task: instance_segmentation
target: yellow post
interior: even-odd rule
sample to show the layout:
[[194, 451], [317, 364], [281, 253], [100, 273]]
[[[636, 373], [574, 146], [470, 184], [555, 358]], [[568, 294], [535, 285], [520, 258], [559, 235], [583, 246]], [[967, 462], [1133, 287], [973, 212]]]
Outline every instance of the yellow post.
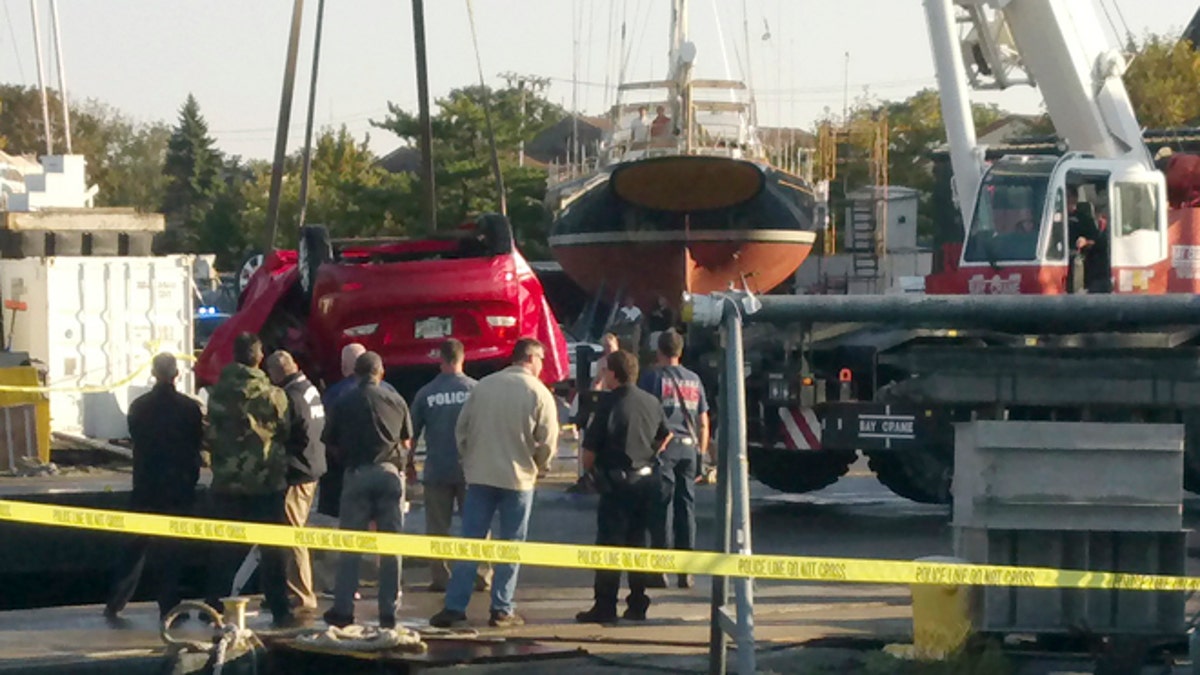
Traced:
[[[923, 584], [911, 586], [913, 620], [913, 657], [923, 660], [943, 660], [960, 649], [972, 632], [970, 613], [969, 588], [961, 586]], [[918, 562], [951, 563], [962, 563], [966, 561], [949, 557], [936, 556], [918, 559]]]
[[[0, 388], [0, 407], [23, 405], [34, 405], [36, 418], [38, 457], [40, 462], [45, 463], [50, 461], [51, 440], [49, 400], [47, 394], [39, 392], [7, 391]], [[9, 368], [0, 368], [0, 386], [38, 387], [42, 385], [39, 378], [37, 369], [31, 366], [22, 366]]]

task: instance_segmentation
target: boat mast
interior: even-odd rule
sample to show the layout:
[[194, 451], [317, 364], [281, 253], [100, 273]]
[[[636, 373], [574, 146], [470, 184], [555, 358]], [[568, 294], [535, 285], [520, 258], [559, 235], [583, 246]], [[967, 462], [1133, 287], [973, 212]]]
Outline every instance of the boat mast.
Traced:
[[40, 94], [47, 155], [53, 155], [53, 145], [47, 92], [46, 90], [39, 20], [38, 15], [38, 0], [31, 0], [30, 5], [34, 36], [34, 46], [36, 55], [38, 83]]
[[676, 127], [682, 134], [685, 154], [691, 151], [692, 124], [690, 119], [691, 97], [690, 82], [692, 65], [695, 55], [695, 47], [688, 40], [688, 0], [673, 0], [671, 24], [670, 68], [667, 79], [673, 83], [671, 94], [671, 105]]

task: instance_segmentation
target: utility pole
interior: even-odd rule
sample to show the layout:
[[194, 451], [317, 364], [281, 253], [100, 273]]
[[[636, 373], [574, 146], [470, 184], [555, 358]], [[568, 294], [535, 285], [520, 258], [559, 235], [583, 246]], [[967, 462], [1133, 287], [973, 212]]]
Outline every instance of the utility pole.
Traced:
[[434, 178], [434, 166], [432, 152], [432, 126], [430, 117], [423, 0], [412, 0], [414, 43], [416, 58], [419, 117], [420, 134], [419, 147], [421, 158], [422, 202], [423, 219], [430, 233], [437, 230], [436, 192]]
[[519, 148], [518, 162], [520, 166], [524, 166], [525, 150], [525, 130], [527, 103], [527, 86], [537, 94], [543, 91], [550, 85], [550, 78], [535, 75], [523, 74], [508, 71], [498, 75], [507, 82], [506, 83], [509, 88], [517, 87], [520, 93]]

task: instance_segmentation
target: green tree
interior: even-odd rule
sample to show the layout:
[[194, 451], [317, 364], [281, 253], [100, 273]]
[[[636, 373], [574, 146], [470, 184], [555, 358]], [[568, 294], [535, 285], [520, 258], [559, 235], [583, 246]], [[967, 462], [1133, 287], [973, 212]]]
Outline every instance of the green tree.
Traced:
[[[502, 173], [505, 181], [508, 213], [518, 244], [527, 256], [534, 259], [548, 257], [549, 251], [546, 241], [547, 217], [542, 207], [545, 191], [544, 170], [516, 165], [521, 140], [528, 141], [566, 115], [562, 108], [535, 93], [512, 87], [496, 90], [476, 85], [452, 90], [448, 96], [438, 99], [431, 123], [433, 128], [438, 222], [444, 226], [460, 222], [479, 212], [498, 211], [498, 203], [491, 166], [490, 147], [486, 129], [483, 102], [488, 97]], [[418, 116], [390, 103], [387, 119], [371, 124], [389, 130], [415, 147], [420, 131]]]
[[[356, 140], [346, 127], [321, 129], [314, 141], [306, 223], [327, 225], [333, 236], [341, 238], [356, 237], [397, 236], [413, 233], [418, 216], [413, 177], [391, 174], [377, 164], [377, 159], [368, 147], [368, 139]], [[271, 168], [269, 163], [261, 162], [248, 167], [249, 175], [241, 185], [243, 231], [248, 245], [252, 247], [264, 239]], [[280, 205], [280, 228], [276, 244], [286, 248], [296, 246], [302, 159], [302, 151], [298, 151], [286, 158]]]
[[[101, 206], [129, 206], [146, 211], [158, 210], [162, 203], [166, 182], [162, 174], [169, 129], [161, 123], [142, 124], [135, 122], [116, 109], [95, 100], [74, 102], [71, 107], [72, 151], [86, 157], [88, 180], [99, 186], [97, 204]], [[0, 137], [4, 138], [3, 148], [9, 153], [40, 155], [45, 153], [45, 138], [39, 91], [35, 88], [16, 85], [0, 85]], [[56, 92], [48, 90], [55, 153], [66, 151], [60, 100]]]
[[[934, 182], [932, 154], [948, 141], [941, 114], [940, 97], [935, 89], [924, 89], [901, 101], [878, 102], [865, 95], [858, 100], [850, 115], [850, 145], [838, 151], [841, 156], [849, 155], [849, 164], [838, 168], [839, 178], [831, 188], [835, 201], [844, 198], [843, 187], [851, 190], [871, 183], [869, 159], [873, 134], [873, 121], [886, 115], [888, 129], [888, 182], [892, 185], [911, 187], [920, 193], [918, 212], [918, 236], [933, 234], [933, 194]], [[975, 128], [981, 129], [1004, 117], [1007, 113], [994, 105], [974, 104], [972, 110]]]
[[1139, 45], [1132, 61], [1123, 78], [1141, 125], [1148, 128], [1165, 128], [1200, 125], [1200, 51], [1196, 50], [1190, 41], [1151, 35]]
[[180, 110], [179, 119], [169, 140], [163, 171], [168, 180], [162, 206], [168, 225], [167, 247], [173, 250], [194, 251], [201, 239], [206, 217], [218, 195], [221, 185], [219, 179], [224, 160], [208, 133], [207, 124], [200, 112], [198, 102], [190, 93]]

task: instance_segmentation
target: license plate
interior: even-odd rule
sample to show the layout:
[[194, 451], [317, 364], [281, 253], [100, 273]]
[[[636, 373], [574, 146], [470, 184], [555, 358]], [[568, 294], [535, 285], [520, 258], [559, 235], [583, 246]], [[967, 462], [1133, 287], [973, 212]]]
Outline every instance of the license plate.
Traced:
[[415, 339], [436, 339], [449, 336], [452, 332], [452, 322], [450, 317], [433, 317], [417, 321], [415, 325]]

